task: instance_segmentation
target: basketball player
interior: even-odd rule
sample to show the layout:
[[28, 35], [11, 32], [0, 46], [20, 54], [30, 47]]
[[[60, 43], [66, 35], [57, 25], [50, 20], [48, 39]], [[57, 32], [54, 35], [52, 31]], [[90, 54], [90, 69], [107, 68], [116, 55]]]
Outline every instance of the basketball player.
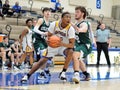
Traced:
[[74, 64], [73, 65], [74, 69], [73, 82], [78, 83], [79, 83], [80, 79], [79, 73], [79, 69], [81, 69], [81, 70], [86, 77], [85, 80], [89, 80], [90, 78], [90, 76], [86, 69], [85, 63], [83, 61], [84, 58], [88, 56], [87, 55], [91, 52], [92, 48], [91, 41], [89, 37], [89, 34], [88, 25], [85, 20], [86, 16], [86, 9], [84, 7], [80, 6], [79, 6], [75, 8], [75, 18], [77, 21], [75, 25], [72, 23], [71, 23], [75, 30], [76, 30], [75, 34], [76, 38], [74, 51], [73, 56], [73, 60]]
[[[56, 21], [50, 24], [50, 26], [48, 30], [48, 40], [50, 36], [55, 35], [56, 35], [62, 38], [62, 41], [60, 43], [58, 48], [53, 48], [49, 46], [48, 46], [46, 55], [37, 62], [32, 68], [27, 75], [25, 75], [22, 79], [22, 81], [25, 81], [29, 79], [29, 78], [33, 73], [44, 65], [46, 64], [47, 60], [53, 58], [54, 56], [59, 54], [60, 55], [64, 55], [66, 56], [65, 60], [66, 58], [65, 63], [66, 63], [63, 69], [65, 69], [66, 70], [69, 64], [72, 59], [73, 50], [75, 39], [75, 31], [73, 27], [72, 27], [70, 23], [71, 21], [71, 16], [69, 12], [66, 12], [62, 13], [61, 19], [60, 21]], [[61, 79], [63, 79], [62, 77]]]
[[17, 62], [19, 63], [17, 67], [20, 68], [19, 66], [20, 66], [25, 59], [26, 59], [27, 55], [30, 57], [30, 67], [32, 67], [33, 63], [33, 59], [34, 61], [33, 56], [33, 52], [34, 50], [32, 40], [32, 19], [27, 19], [26, 22], [26, 26], [27, 24], [26, 28], [25, 28], [20, 36], [20, 45], [23, 49], [23, 53], [19, 61]]
[[[34, 32], [36, 32], [34, 34], [33, 41], [36, 54], [37, 58], [37, 60], [38, 62], [41, 57], [42, 59], [42, 55], [45, 50], [46, 50], [47, 46], [46, 39], [48, 32], [48, 28], [50, 24], [49, 17], [50, 19], [51, 13], [50, 8], [45, 7], [45, 9], [44, 7], [42, 11], [43, 15], [43, 18], [40, 18], [36, 24], [34, 28]], [[47, 73], [46, 74], [50, 75], [48, 67], [49, 66], [47, 63], [47, 66], [43, 72], [43, 70], [41, 70], [41, 75], [44, 76], [46, 75], [44, 74]], [[44, 71], [46, 72], [44, 73]]]

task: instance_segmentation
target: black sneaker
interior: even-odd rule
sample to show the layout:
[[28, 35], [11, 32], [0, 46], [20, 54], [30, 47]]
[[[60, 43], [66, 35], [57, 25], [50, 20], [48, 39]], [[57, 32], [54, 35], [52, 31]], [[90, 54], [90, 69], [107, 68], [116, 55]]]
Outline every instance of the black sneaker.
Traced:
[[51, 75], [49, 70], [46, 70], [44, 71], [47, 76], [51, 76]]
[[88, 72], [85, 76], [85, 81], [89, 81], [91, 78], [89, 73]]
[[41, 78], [46, 78], [45, 72], [41, 72], [38, 78], [38, 79]]
[[18, 65], [14, 65], [16, 68], [21, 69], [21, 64], [19, 62]]

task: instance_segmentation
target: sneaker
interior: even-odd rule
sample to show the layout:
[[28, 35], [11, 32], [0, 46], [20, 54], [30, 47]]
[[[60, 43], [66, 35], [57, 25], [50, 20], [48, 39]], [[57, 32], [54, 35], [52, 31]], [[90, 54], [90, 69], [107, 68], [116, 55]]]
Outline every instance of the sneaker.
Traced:
[[63, 80], [67, 80], [65, 73], [66, 72], [61, 72], [59, 76], [60, 79]]
[[2, 69], [8, 69], [8, 68], [5, 64], [4, 66], [3, 64]]
[[13, 69], [16, 70], [21, 70], [16, 66], [14, 64]]
[[89, 73], [88, 72], [85, 76], [85, 81], [89, 81], [91, 78]]
[[41, 72], [39, 76], [38, 75], [38, 79], [45, 79], [46, 77], [46, 76], [45, 72]]
[[79, 73], [75, 72], [77, 73], [74, 73], [72, 80], [74, 82], [77, 84], [80, 82], [80, 78]]
[[28, 69], [31, 69], [32, 67], [32, 65], [30, 65], [29, 64]]
[[15, 65], [16, 68], [21, 69], [21, 64], [17, 64], [19, 65]]
[[47, 76], [51, 76], [49, 69], [48, 70], [44, 70], [44, 71]]
[[21, 81], [23, 82], [28, 80], [28, 76], [26, 74], [22, 79]]

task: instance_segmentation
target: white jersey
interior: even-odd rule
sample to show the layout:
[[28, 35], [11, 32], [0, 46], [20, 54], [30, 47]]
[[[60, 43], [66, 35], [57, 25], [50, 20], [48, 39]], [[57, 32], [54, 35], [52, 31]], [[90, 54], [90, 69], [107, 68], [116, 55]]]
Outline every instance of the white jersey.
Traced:
[[32, 50], [32, 30], [31, 30], [27, 27], [26, 27], [28, 31], [28, 32], [23, 38], [22, 47], [23, 45], [23, 51], [27, 50], [26, 49], [27, 44]]
[[56, 21], [51, 23], [49, 28], [48, 29], [49, 32], [58, 36], [62, 38], [62, 42], [68, 44], [69, 43], [69, 39], [74, 38], [75, 38], [75, 30], [74, 29], [70, 24], [66, 27], [61, 29], [59, 23], [60, 25], [59, 21]]

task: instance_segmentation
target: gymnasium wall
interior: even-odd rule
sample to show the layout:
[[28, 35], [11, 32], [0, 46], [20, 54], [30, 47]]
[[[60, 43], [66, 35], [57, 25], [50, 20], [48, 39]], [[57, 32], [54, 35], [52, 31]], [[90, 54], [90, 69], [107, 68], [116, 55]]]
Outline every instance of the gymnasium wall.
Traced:
[[[111, 11], [113, 5], [120, 5], [120, 0], [101, 0], [101, 9], [97, 9], [96, 6], [96, 0], [61, 0], [62, 5], [65, 9], [63, 10], [68, 11], [69, 11], [73, 13], [74, 13], [74, 9], [76, 5], [82, 5], [86, 7], [87, 8], [92, 8], [92, 13], [90, 14], [95, 15], [99, 16], [97, 15], [101, 14], [104, 14], [104, 16], [109, 17], [111, 17], [111, 13], [112, 9]], [[51, 0], [32, 0], [34, 1], [33, 8], [37, 8], [41, 9], [41, 7], [46, 7], [44, 6], [51, 7], [52, 7], [53, 4], [49, 2]], [[21, 6], [25, 6], [30, 7], [30, 5], [28, 3], [29, 0], [9, 0], [10, 2], [11, 7], [12, 6], [12, 4], [13, 6], [16, 1], [20, 1], [19, 2]], [[3, 2], [6, 0], [2, 0]]]
[[120, 0], [111, 0], [113, 1], [113, 5], [120, 5]]

